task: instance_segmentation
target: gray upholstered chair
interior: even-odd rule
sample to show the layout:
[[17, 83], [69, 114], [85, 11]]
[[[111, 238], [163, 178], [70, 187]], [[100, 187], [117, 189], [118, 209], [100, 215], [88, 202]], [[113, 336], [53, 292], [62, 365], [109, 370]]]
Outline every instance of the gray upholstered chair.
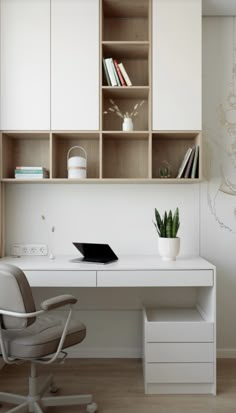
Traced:
[[[42, 413], [44, 407], [49, 406], [73, 405], [82, 404], [87, 405], [86, 410], [89, 413], [96, 412], [97, 407], [96, 403], [92, 403], [92, 395], [61, 396], [43, 397], [48, 390], [54, 393], [57, 389], [54, 383], [52, 375], [46, 378], [43, 383], [39, 380], [36, 367], [38, 363], [45, 364], [49, 364], [61, 358], [60, 355], [67, 356], [62, 350], [66, 348], [81, 342], [86, 337], [86, 327], [78, 321], [71, 320], [72, 310], [71, 306], [76, 303], [77, 299], [70, 295], [63, 295], [49, 299], [41, 303], [41, 309], [37, 311], [36, 310], [30, 286], [24, 273], [18, 268], [12, 265], [0, 264], [0, 350], [5, 363], [10, 364], [17, 364], [23, 361], [30, 361], [31, 370], [29, 380], [29, 395], [25, 396], [0, 392], [0, 401], [17, 405], [8, 411], [8, 413], [16, 413], [29, 412]], [[66, 305], [70, 306], [67, 319], [64, 321], [54, 316], [49, 315], [49, 311]]]

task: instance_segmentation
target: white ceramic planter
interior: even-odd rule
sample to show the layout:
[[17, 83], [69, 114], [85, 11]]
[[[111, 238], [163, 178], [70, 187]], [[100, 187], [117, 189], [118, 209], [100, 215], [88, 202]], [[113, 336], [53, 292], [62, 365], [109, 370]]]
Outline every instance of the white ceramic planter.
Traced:
[[179, 254], [180, 248], [180, 238], [163, 238], [159, 237], [158, 242], [159, 253], [163, 260], [170, 261], [174, 261], [176, 260], [176, 256]]
[[125, 117], [123, 121], [122, 128], [123, 131], [132, 131], [133, 129], [133, 122], [131, 118], [127, 117]]

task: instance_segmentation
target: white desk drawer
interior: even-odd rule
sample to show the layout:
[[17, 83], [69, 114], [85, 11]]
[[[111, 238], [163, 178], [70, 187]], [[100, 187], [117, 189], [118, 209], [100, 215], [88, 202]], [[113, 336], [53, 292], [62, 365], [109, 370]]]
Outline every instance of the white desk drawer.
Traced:
[[26, 276], [29, 282], [32, 287], [96, 287], [96, 271], [84, 271], [50, 270], [46, 270], [38, 271], [33, 270], [31, 271], [25, 271]]
[[214, 342], [214, 323], [209, 321], [205, 321], [197, 308], [170, 308], [148, 308], [143, 310], [144, 324], [145, 343], [152, 342], [194, 342]]
[[148, 270], [126, 271], [128, 270], [120, 271], [111, 271], [97, 271], [98, 283], [98, 287], [139, 287], [162, 286], [169, 286], [173, 287], [178, 286], [213, 286], [213, 270]]
[[209, 322], [161, 322], [159, 323], [150, 323], [145, 326], [145, 341], [148, 342], [214, 342], [214, 329], [213, 323]]
[[147, 383], [212, 383], [214, 380], [214, 363], [148, 363], [146, 366], [146, 379]]
[[190, 363], [199, 362], [205, 362], [209, 363], [214, 361], [214, 352], [213, 343], [147, 343], [145, 346], [145, 362], [164, 362], [171, 363], [192, 362]]

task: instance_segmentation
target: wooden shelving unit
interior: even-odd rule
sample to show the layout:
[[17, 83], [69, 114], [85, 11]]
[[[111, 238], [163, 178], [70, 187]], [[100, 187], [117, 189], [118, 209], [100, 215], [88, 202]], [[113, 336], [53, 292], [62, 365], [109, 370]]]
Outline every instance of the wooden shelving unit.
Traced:
[[[202, 178], [202, 164], [201, 135], [200, 131], [166, 131], [152, 130], [152, 0], [100, 0], [100, 125], [98, 131], [10, 131], [2, 132], [1, 137], [2, 155], [1, 178], [2, 182], [15, 183], [37, 182], [44, 183], [85, 183], [94, 182], [104, 183], [109, 182], [188, 183], [199, 182]], [[74, 146], [80, 146], [84, 148], [87, 154], [87, 180], [67, 180], [67, 151]], [[111, 58], [123, 63], [132, 82], [132, 86], [108, 86], [103, 67], [102, 58]], [[200, 154], [198, 176], [193, 179], [176, 179], [180, 165], [188, 148], [199, 144]], [[36, 180], [14, 180], [14, 170], [17, 165], [34, 166], [43, 166], [49, 170], [49, 178]], [[122, 113], [131, 112], [136, 104], [144, 101], [137, 115], [133, 120], [134, 130], [130, 132], [122, 132], [122, 118], [111, 112], [104, 114], [111, 105], [111, 100], [117, 105]], [[170, 177], [165, 179], [160, 178], [160, 169], [164, 162], [170, 166]]]
[[[150, 162], [150, 136], [149, 132], [151, 128], [151, 59], [150, 36], [151, 32], [150, 5], [150, 0], [125, 1], [115, 2], [111, 0], [102, 0], [101, 5], [101, 35], [100, 52], [102, 58], [114, 58], [118, 63], [122, 62], [132, 82], [132, 86], [124, 86], [112, 87], [107, 85], [103, 67], [101, 65], [101, 110], [102, 146], [102, 176], [105, 180], [128, 181], [139, 181], [144, 182], [150, 178], [149, 166]], [[103, 114], [111, 105], [111, 99], [118, 106], [122, 114], [131, 113], [135, 105], [144, 101], [138, 113], [138, 117], [133, 118], [134, 131], [128, 132], [122, 132], [122, 119], [113, 113]]]

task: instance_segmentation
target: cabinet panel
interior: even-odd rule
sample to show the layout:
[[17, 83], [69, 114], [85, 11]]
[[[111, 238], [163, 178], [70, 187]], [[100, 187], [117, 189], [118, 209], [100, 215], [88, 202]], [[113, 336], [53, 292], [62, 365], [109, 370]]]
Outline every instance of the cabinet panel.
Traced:
[[62, 271], [54, 270], [47, 270], [49, 271], [41, 270], [43, 271], [37, 270], [28, 270], [24, 272], [32, 288], [33, 287], [91, 287], [96, 287], [96, 271], [70, 271], [60, 270]]
[[45, 130], [50, 129], [50, 0], [1, 0], [1, 120], [2, 118], [1, 127], [4, 130]]
[[190, 362], [194, 363], [201, 362], [214, 362], [214, 348], [213, 343], [147, 343], [145, 347], [146, 349], [146, 362], [153, 363], [153, 362], [168, 363], [175, 362], [173, 363], [186, 362]]
[[213, 323], [209, 322], [162, 322], [160, 323], [148, 323], [146, 326], [146, 330], [145, 332], [147, 341], [150, 342], [214, 342], [214, 327]]
[[118, 271], [111, 270], [111, 271], [105, 270], [107, 271], [98, 271], [98, 286], [105, 287], [111, 287], [115, 286], [120, 287], [161, 286], [182, 286], [186, 287], [191, 286], [213, 286], [213, 275], [211, 270], [173, 270], [140, 270], [134, 271], [130, 270]]
[[153, 130], [201, 130], [201, 0], [153, 0]]
[[51, 109], [53, 130], [99, 130], [99, 0], [51, 0], [51, 40], [52, 44], [51, 49], [51, 89], [52, 105]]
[[214, 380], [214, 363], [149, 363], [146, 367], [146, 374], [147, 382], [152, 383], [212, 383]]

